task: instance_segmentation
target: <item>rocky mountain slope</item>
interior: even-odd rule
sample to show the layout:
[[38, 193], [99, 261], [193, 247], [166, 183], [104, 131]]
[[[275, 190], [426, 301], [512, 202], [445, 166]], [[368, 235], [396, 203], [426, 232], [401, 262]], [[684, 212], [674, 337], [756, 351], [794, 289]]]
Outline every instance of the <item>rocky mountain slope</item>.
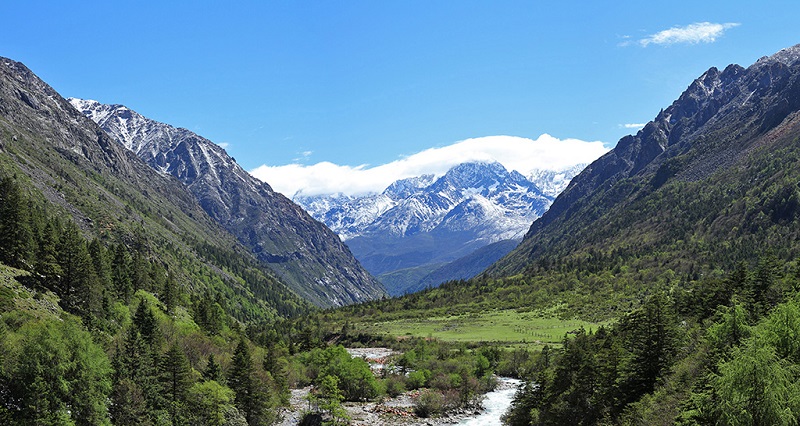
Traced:
[[[555, 201], [549, 210], [533, 224], [520, 246], [488, 271], [489, 275], [504, 276], [563, 262], [584, 263], [592, 259], [608, 259], [607, 265], [629, 264], [635, 259], [638, 267], [654, 267], [690, 277], [719, 268], [728, 269], [736, 262], [768, 251], [784, 257], [798, 256], [798, 248], [791, 243], [797, 235], [798, 205], [798, 143], [800, 133], [800, 49], [798, 45], [761, 59], [747, 68], [732, 64], [721, 71], [713, 67], [692, 83], [672, 105], [662, 111], [638, 133], [621, 139], [614, 149], [587, 167]], [[656, 257], [642, 257], [641, 253], [657, 253]]]
[[[436, 285], [446, 280], [468, 278], [504, 255], [493, 249], [491, 256], [472, 256], [469, 271], [454, 267], [442, 268], [448, 263], [472, 254], [477, 249], [496, 242], [519, 240], [532, 222], [546, 210], [552, 201], [552, 196], [543, 193], [536, 184], [516, 171], [508, 171], [500, 163], [464, 163], [453, 168], [439, 178], [428, 175], [396, 181], [381, 193], [358, 197], [340, 195], [308, 197], [298, 196], [295, 200], [345, 239], [355, 255], [369, 271], [378, 276], [392, 295]], [[547, 185], [551, 192], [556, 191], [580, 169], [575, 168], [560, 172], [538, 173], [539, 181]], [[516, 243], [506, 243], [498, 246], [509, 251]]]
[[339, 306], [379, 298], [385, 294], [383, 287], [357, 262], [348, 249], [335, 234], [281, 194], [274, 192], [269, 185], [258, 180], [247, 173], [218, 145], [186, 129], [178, 128], [149, 119], [121, 105], [104, 105], [95, 101], [71, 99], [71, 103], [121, 144], [133, 152], [161, 174], [174, 176], [186, 185], [205, 211], [247, 246], [298, 294], [320, 306]]
[[85, 235], [111, 243], [133, 246], [160, 264], [181, 283], [186, 283], [188, 292], [197, 295], [205, 294], [226, 299], [231, 313], [241, 318], [262, 319], [299, 313], [307, 309], [306, 304], [278, 280], [227, 232], [205, 213], [192, 194], [173, 177], [155, 172], [131, 152], [116, 142], [22, 64], [9, 59], [0, 58], [0, 173], [11, 177], [31, 194], [39, 194], [79, 225]]

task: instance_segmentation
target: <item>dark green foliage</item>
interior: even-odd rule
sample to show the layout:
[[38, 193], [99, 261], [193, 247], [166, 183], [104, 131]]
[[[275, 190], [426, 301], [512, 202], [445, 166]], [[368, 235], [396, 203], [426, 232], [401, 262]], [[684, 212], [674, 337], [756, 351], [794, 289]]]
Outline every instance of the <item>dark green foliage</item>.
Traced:
[[57, 248], [58, 254], [57, 260], [62, 273], [57, 284], [57, 293], [61, 298], [62, 306], [69, 312], [75, 313], [91, 323], [103, 315], [101, 311], [102, 305], [102, 291], [101, 284], [95, 271], [85, 240], [76, 226], [70, 223], [66, 225], [60, 237]]
[[194, 299], [193, 302], [194, 321], [210, 334], [215, 335], [220, 333], [224, 327], [225, 313], [219, 302], [207, 292], [203, 297]]
[[24, 269], [29, 269], [33, 250], [33, 236], [29, 222], [30, 218], [27, 202], [18, 183], [10, 177], [0, 177], [0, 262], [12, 266]]
[[158, 324], [153, 311], [147, 299], [142, 298], [133, 317], [133, 325], [144, 341], [155, 354], [159, 352], [163, 338], [158, 328]]
[[241, 338], [234, 352], [231, 367], [228, 374], [228, 384], [235, 393], [235, 404], [245, 417], [250, 425], [259, 425], [266, 422], [268, 403], [268, 396], [265, 392], [263, 385], [259, 380], [255, 373], [256, 372], [251, 355], [249, 344], [244, 338]]
[[203, 379], [208, 381], [209, 380], [213, 380], [219, 382], [221, 378], [221, 370], [219, 365], [216, 361], [213, 354], [209, 354], [209, 355], [206, 367], [203, 372]]
[[133, 261], [127, 248], [124, 244], [117, 244], [115, 247], [113, 260], [111, 266], [112, 279], [116, 290], [117, 298], [121, 299], [124, 303], [129, 303], [134, 291], [132, 276], [132, 271]]
[[182, 415], [188, 391], [192, 384], [191, 373], [191, 368], [184, 352], [177, 344], [173, 344], [161, 358], [160, 369], [160, 387], [167, 405], [167, 409], [173, 424], [178, 424], [182, 423]]
[[549, 350], [539, 357], [539, 367], [529, 383], [519, 392], [507, 417], [509, 423], [514, 425], [531, 424], [539, 425], [578, 424], [590, 425], [599, 423], [601, 419], [616, 420], [628, 406], [654, 390], [672, 366], [680, 342], [677, 321], [665, 296], [656, 293], [639, 309], [624, 317], [619, 324], [610, 329], [602, 328], [593, 333], [580, 329], [573, 337], [565, 338], [563, 346], [555, 360], [551, 363]]
[[148, 412], [147, 403], [138, 384], [129, 378], [122, 378], [115, 381], [111, 397], [110, 414], [115, 425], [120, 426], [148, 426], [152, 424]]
[[[149, 344], [142, 336], [137, 327], [130, 327], [125, 334], [123, 344], [118, 350], [113, 360], [113, 365], [115, 372], [115, 382], [120, 386], [115, 390], [114, 397], [119, 399], [112, 400], [112, 416], [135, 417], [142, 415], [140, 406], [144, 406], [144, 413], [150, 422], [155, 422], [157, 416], [156, 411], [166, 406], [159, 381], [156, 355]], [[134, 406], [128, 406], [132, 402]], [[144, 402], [140, 401], [144, 397]]]

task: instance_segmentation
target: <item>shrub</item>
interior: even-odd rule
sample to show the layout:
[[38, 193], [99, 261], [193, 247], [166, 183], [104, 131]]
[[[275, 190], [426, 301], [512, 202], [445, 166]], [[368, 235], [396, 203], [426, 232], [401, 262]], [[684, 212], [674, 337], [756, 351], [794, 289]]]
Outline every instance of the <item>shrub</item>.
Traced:
[[441, 413], [445, 410], [445, 400], [442, 394], [434, 390], [426, 389], [420, 393], [418, 397], [414, 401], [414, 410], [416, 415], [422, 418], [427, 418], [433, 415]]
[[405, 377], [398, 375], [391, 375], [386, 378], [385, 382], [386, 388], [386, 393], [391, 397], [395, 397], [405, 392], [406, 390]]
[[426, 386], [428, 381], [431, 376], [430, 370], [426, 370], [421, 370], [410, 372], [407, 378], [406, 383], [408, 389], [418, 389]]

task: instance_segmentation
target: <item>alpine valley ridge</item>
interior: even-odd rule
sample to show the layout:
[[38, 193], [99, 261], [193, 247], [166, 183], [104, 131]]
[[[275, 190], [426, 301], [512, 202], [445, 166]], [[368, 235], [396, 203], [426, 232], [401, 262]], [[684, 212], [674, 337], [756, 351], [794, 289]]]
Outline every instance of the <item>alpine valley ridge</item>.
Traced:
[[[594, 262], [604, 262], [602, 268], [612, 270], [624, 266], [656, 275], [667, 270], [677, 279], [692, 280], [700, 276], [733, 270], [740, 261], [752, 262], [759, 254], [770, 253], [784, 259], [796, 258], [799, 254], [796, 222], [800, 219], [798, 151], [800, 132], [800, 44], [759, 60], [747, 68], [733, 64], [721, 70], [712, 67], [698, 78], [668, 107], [660, 112], [636, 134], [622, 138], [615, 148], [585, 168], [556, 199], [548, 211], [533, 224], [518, 247], [486, 272], [486, 276], [506, 276], [550, 269], [559, 265], [574, 267]], [[652, 282], [670, 281], [666, 275]]]
[[151, 120], [122, 105], [106, 105], [95, 101], [70, 98], [72, 105], [95, 122], [116, 141], [139, 157], [161, 174], [173, 176], [182, 182], [197, 199], [204, 210], [235, 236], [299, 295], [322, 307], [340, 306], [380, 298], [386, 294], [382, 285], [363, 268], [337, 236], [323, 224], [315, 220], [294, 203], [245, 171], [218, 145], [188, 130]]

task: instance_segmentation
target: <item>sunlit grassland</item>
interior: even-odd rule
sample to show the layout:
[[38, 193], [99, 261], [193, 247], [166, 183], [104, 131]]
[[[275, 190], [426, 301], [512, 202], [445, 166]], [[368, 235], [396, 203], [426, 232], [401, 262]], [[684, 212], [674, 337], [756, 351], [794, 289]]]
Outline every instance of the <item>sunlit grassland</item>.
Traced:
[[516, 310], [494, 310], [478, 313], [467, 313], [455, 315], [421, 318], [406, 318], [380, 322], [366, 323], [353, 322], [354, 328], [373, 334], [386, 334], [399, 338], [409, 336], [439, 339], [443, 341], [473, 343], [481, 342], [494, 343], [511, 346], [528, 346], [559, 345], [566, 335], [583, 327], [587, 330], [595, 330], [604, 323], [593, 323], [577, 319], [564, 319], [559, 317], [555, 309], [528, 311], [521, 312]]

